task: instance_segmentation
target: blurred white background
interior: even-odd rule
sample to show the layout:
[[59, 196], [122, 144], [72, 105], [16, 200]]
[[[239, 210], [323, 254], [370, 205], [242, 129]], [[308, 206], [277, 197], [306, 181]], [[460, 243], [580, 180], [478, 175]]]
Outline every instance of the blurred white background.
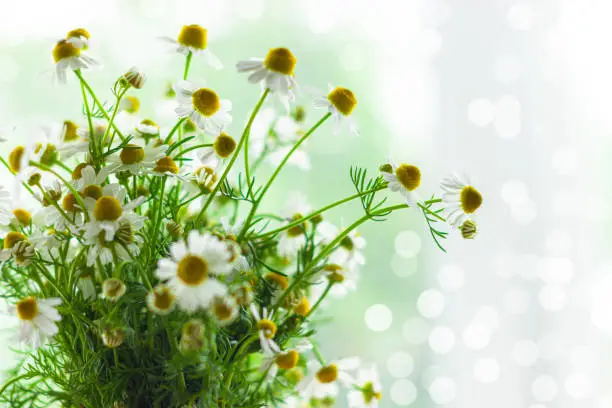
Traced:
[[[136, 64], [147, 73], [152, 84], [175, 79], [182, 61], [168, 53], [156, 37], [174, 35], [182, 24], [198, 23], [209, 29], [210, 46], [227, 66], [220, 74], [195, 65], [194, 77], [220, 85], [234, 102], [235, 118], [245, 117], [258, 93], [232, 70], [236, 60], [259, 55], [272, 46], [288, 45], [298, 57], [298, 81], [324, 89], [328, 81], [354, 89], [361, 103], [355, 113], [363, 135], [358, 139], [325, 137], [312, 141], [313, 170], [299, 179], [318, 205], [334, 197], [333, 191], [349, 191], [348, 166], [354, 162], [374, 169], [392, 152], [393, 158], [421, 165], [426, 189], [436, 191], [439, 179], [451, 171], [465, 171], [486, 196], [479, 222], [481, 233], [473, 243], [450, 237], [447, 255], [436, 250], [419, 216], [394, 216], [392, 223], [365, 227], [368, 263], [359, 290], [342, 302], [329, 302], [335, 320], [320, 333], [324, 350], [331, 358], [357, 354], [377, 363], [385, 384], [383, 407], [516, 408], [612, 408], [609, 343], [612, 332], [612, 259], [606, 249], [611, 189], [608, 158], [612, 129], [612, 58], [610, 51], [612, 2], [605, 0], [383, 0], [316, 0], [134, 1], [1, 1], [0, 6], [0, 126], [61, 120], [75, 114], [76, 86], [59, 87], [50, 83], [50, 47], [71, 28], [85, 26], [93, 35], [91, 51], [104, 61], [104, 71], [88, 75], [93, 84], [104, 91], [122, 71]], [[322, 176], [335, 175], [325, 200], [316, 198]], [[160, 113], [151, 102], [143, 108], [153, 115]], [[358, 209], [335, 215], [348, 220]], [[10, 141], [1, 148], [6, 153], [16, 142]], [[11, 359], [1, 358], [0, 367], [7, 367]], [[162, 90], [145, 90], [155, 98]], [[235, 130], [243, 124], [236, 118]]]

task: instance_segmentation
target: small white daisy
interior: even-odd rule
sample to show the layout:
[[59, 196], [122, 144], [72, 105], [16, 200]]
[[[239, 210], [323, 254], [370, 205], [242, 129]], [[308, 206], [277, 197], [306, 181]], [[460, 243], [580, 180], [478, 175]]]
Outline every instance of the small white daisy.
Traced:
[[61, 83], [66, 83], [66, 71], [70, 70], [72, 71], [91, 68], [90, 67], [98, 65], [98, 62], [93, 58], [85, 54], [82, 49], [75, 45], [75, 40], [70, 40], [64, 39], [57, 42], [52, 51], [52, 54], [55, 65], [55, 78]]
[[274, 343], [271, 349], [264, 353], [264, 357], [259, 369], [260, 372], [266, 372], [266, 381], [270, 382], [275, 378], [280, 370], [290, 370], [297, 366], [301, 353], [312, 348], [310, 344], [304, 341], [293, 348], [282, 350]]
[[336, 360], [331, 362], [324, 366], [318, 361], [312, 361], [309, 365], [309, 375], [304, 378], [297, 386], [301, 396], [306, 399], [314, 398], [337, 397], [339, 393], [340, 386], [349, 387], [355, 382], [350, 372], [355, 371], [359, 366], [359, 358], [346, 358], [348, 359]]
[[454, 227], [459, 227], [465, 223], [476, 211], [482, 204], [483, 198], [480, 192], [471, 185], [469, 178], [455, 174], [442, 180], [441, 185], [443, 192], [442, 199], [446, 204], [447, 222]]
[[347, 396], [349, 405], [350, 408], [379, 408], [379, 402], [382, 397], [380, 379], [376, 367], [373, 366], [367, 369], [360, 369], [358, 373], [357, 379], [353, 389], [350, 390]]
[[129, 172], [133, 175], [137, 175], [142, 172], [155, 168], [158, 160], [164, 157], [168, 146], [164, 145], [155, 146], [150, 144], [130, 143], [118, 151], [108, 157], [109, 167], [109, 171], [116, 172], [121, 172], [125, 171]]
[[160, 131], [160, 127], [153, 120], [147, 119], [143, 119], [136, 127], [137, 132], [145, 139], [149, 139], [153, 137], [159, 136]]
[[149, 310], [154, 313], [161, 315], [166, 315], [170, 313], [174, 310], [176, 303], [176, 297], [171, 288], [163, 284], [158, 284], [152, 291], [148, 293], [146, 299]]
[[227, 287], [217, 278], [227, 274], [231, 271], [230, 255], [225, 244], [216, 237], [210, 234], [202, 234], [193, 229], [189, 234], [187, 242], [179, 241], [172, 244], [170, 248], [170, 258], [164, 258], [159, 261], [155, 275], [172, 289], [176, 295], [179, 307], [184, 310], [192, 312], [200, 308], [209, 308], [214, 296], [227, 294]]
[[239, 309], [235, 300], [233, 297], [224, 295], [218, 295], [214, 296], [210, 306], [210, 314], [214, 321], [220, 326], [224, 326], [230, 324], [238, 317]]
[[223, 65], [215, 55], [209, 50], [208, 45], [207, 30], [201, 26], [193, 24], [194, 25], [184, 25], [181, 29], [176, 40], [169, 37], [160, 37], [164, 40], [176, 46], [176, 51], [182, 55], [186, 55], [191, 52], [196, 55], [202, 55], [208, 64], [215, 69], [222, 69]]
[[[364, 237], [360, 235], [356, 229], [352, 229], [347, 236], [342, 239], [338, 248], [333, 253], [337, 263], [344, 264], [348, 264], [352, 266], [360, 266], [365, 264], [365, 257], [363, 254], [363, 250], [366, 245], [366, 241]], [[323, 221], [317, 225], [317, 237], [320, 241], [320, 243], [327, 244], [331, 242], [340, 234], [343, 229], [338, 227], [327, 221]]]
[[175, 111], [178, 116], [182, 118], [186, 117], [193, 121], [198, 127], [205, 132], [213, 135], [221, 133], [224, 127], [230, 124], [232, 120], [231, 114], [232, 106], [231, 101], [224, 99], [220, 99], [216, 92], [207, 88], [199, 88], [187, 81], [180, 81], [174, 86], [178, 105]]
[[90, 33], [86, 29], [82, 28], [76, 28], [68, 32], [66, 36], [66, 40], [79, 49], [85, 50], [89, 47]]
[[261, 83], [263, 89], [267, 89], [278, 94], [282, 101], [287, 105], [287, 102], [294, 102], [295, 98], [295, 89], [298, 87], [294, 77], [294, 72], [296, 63], [296, 59], [289, 49], [283, 47], [270, 49], [265, 58], [252, 58], [240, 61], [235, 65], [239, 73], [250, 73], [248, 80], [251, 83]]
[[56, 323], [60, 321], [61, 317], [55, 307], [61, 304], [61, 299], [57, 298], [40, 299], [30, 296], [19, 301], [15, 306], [10, 308], [11, 313], [16, 313], [20, 321], [19, 341], [23, 343], [30, 344], [35, 348], [39, 347], [49, 338], [58, 333], [58, 328]]
[[403, 163], [398, 165], [392, 161], [390, 172], [382, 171], [382, 175], [385, 181], [387, 181], [389, 189], [394, 192], [398, 192], [404, 196], [406, 202], [411, 206], [415, 206], [420, 200], [420, 196], [415, 192], [421, 183], [421, 174], [420, 170], [417, 166]]
[[264, 354], [269, 354], [274, 352], [274, 350], [279, 350], [279, 348], [275, 341], [273, 340], [277, 332], [277, 326], [273, 319], [273, 310], [268, 311], [265, 307], [262, 309], [262, 313], [260, 313], [258, 308], [253, 302], [250, 306], [251, 313], [256, 323], [261, 348]]
[[95, 285], [92, 274], [88, 272], [82, 272], [77, 282], [77, 286], [82, 294], [85, 300], [94, 300], [97, 296]]
[[341, 130], [343, 123], [347, 123], [351, 134], [356, 136], [360, 133], [351, 115], [357, 103], [357, 101], [352, 91], [348, 89], [340, 87], [335, 88], [331, 85], [329, 85], [329, 93], [325, 96], [318, 97], [314, 101], [314, 107], [317, 108], [327, 109], [332, 115], [335, 125], [334, 133], [338, 134]]

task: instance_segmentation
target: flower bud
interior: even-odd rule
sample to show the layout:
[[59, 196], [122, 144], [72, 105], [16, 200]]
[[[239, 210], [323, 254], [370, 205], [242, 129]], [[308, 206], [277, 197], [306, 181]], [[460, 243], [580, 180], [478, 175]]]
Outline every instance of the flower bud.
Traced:
[[122, 345], [125, 339], [125, 335], [124, 331], [120, 328], [107, 328], [102, 331], [102, 335], [101, 335], [104, 345], [110, 348], [116, 348]]
[[393, 172], [393, 169], [391, 165], [387, 163], [380, 166], [379, 169], [380, 172], [391, 173]]
[[463, 223], [460, 228], [461, 233], [463, 238], [466, 239], [474, 239], [478, 232], [476, 223], [473, 221], [468, 219], [468, 220]]

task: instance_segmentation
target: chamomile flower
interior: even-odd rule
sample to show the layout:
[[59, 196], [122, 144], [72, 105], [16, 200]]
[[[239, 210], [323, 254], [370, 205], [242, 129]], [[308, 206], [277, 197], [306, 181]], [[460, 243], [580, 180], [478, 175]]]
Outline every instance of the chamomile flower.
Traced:
[[230, 157], [234, 151], [237, 145], [235, 140], [229, 135], [222, 131], [215, 139], [212, 146], [203, 148], [198, 152], [201, 156], [203, 160], [207, 160], [212, 157], [216, 157], [221, 160], [222, 159], [226, 159]]
[[119, 151], [109, 156], [108, 159], [110, 171], [115, 172], [120, 172], [127, 171], [133, 175], [137, 175], [144, 171], [152, 169], [156, 166], [157, 161], [165, 156], [167, 145], [163, 145], [156, 146], [149, 144], [142, 145], [140, 144], [129, 143]]
[[6, 261], [12, 258], [15, 250], [19, 249], [22, 246], [18, 245], [22, 242], [27, 242], [27, 237], [22, 233], [18, 231], [10, 231], [4, 236], [3, 241], [3, 246], [0, 252], [0, 261]]
[[231, 123], [232, 119], [231, 115], [232, 103], [226, 99], [220, 99], [216, 92], [208, 88], [199, 88], [187, 81], [179, 81], [175, 86], [176, 96], [178, 105], [175, 111], [178, 116], [182, 118], [188, 118], [194, 122], [200, 129], [209, 134], [219, 134], [225, 127]]
[[131, 221], [127, 219], [119, 221], [117, 229], [113, 239], [108, 240], [105, 232], [101, 232], [96, 236], [90, 236], [86, 237], [86, 243], [90, 246], [87, 253], [87, 266], [93, 266], [99, 261], [104, 265], [111, 264], [114, 260], [118, 263], [130, 260], [139, 254], [143, 239], [140, 235], [135, 235], [134, 226]]
[[30, 234], [28, 240], [36, 251], [38, 251], [45, 260], [51, 260], [52, 256], [59, 256], [59, 248], [62, 242], [54, 228], [36, 227]]
[[38, 143], [32, 158], [35, 160], [40, 160], [41, 163], [49, 165], [56, 159], [65, 160], [72, 158], [75, 154], [88, 152], [89, 148], [89, 144], [87, 140], [79, 136], [78, 131], [79, 127], [72, 121], [67, 120], [63, 122], [64, 123], [45, 126], [42, 129], [44, 137]]
[[462, 177], [458, 175], [453, 175], [444, 179], [441, 183], [441, 187], [443, 191], [442, 199], [446, 204], [447, 222], [454, 227], [460, 227], [472, 216], [481, 205], [483, 200], [481, 193], [476, 188], [471, 185], [470, 180], [466, 177]]
[[280, 370], [289, 370], [295, 368], [299, 361], [300, 353], [311, 348], [311, 345], [307, 343], [299, 343], [296, 347], [282, 351], [274, 342], [271, 349], [266, 352], [259, 369], [260, 372], [266, 373], [266, 379], [268, 382], [274, 379]]
[[[279, 234], [278, 253], [281, 257], [289, 258], [293, 257], [306, 242], [305, 234], [307, 226], [306, 222], [303, 222], [285, 230]], [[300, 193], [290, 196], [285, 212], [289, 215], [287, 218], [287, 224], [294, 222], [301, 219], [310, 212], [310, 206], [306, 200], [306, 197]]]
[[[321, 272], [332, 286], [330, 290], [331, 295], [338, 298], [346, 296], [350, 291], [354, 291], [357, 287], [357, 283], [359, 276], [357, 266], [353, 265], [334, 262], [338, 256], [332, 255], [328, 264], [327, 263]], [[327, 286], [324, 284], [320, 284], [315, 288], [322, 288], [318, 291], [321, 291]]]
[[339, 133], [344, 123], [348, 124], [348, 127], [351, 134], [358, 135], [359, 131], [351, 115], [357, 103], [357, 101], [352, 91], [348, 89], [340, 87], [335, 88], [331, 85], [329, 85], [329, 93], [325, 96], [315, 99], [313, 107], [326, 109], [330, 112], [335, 123], [335, 134]]
[[210, 306], [210, 312], [211, 316], [216, 323], [220, 326], [224, 326], [230, 324], [235, 320], [238, 315], [239, 309], [236, 302], [234, 298], [230, 296], [218, 295], [214, 296]]
[[152, 291], [148, 293], [146, 299], [149, 310], [154, 313], [161, 315], [166, 315], [170, 313], [174, 310], [176, 303], [176, 297], [171, 288], [163, 284], [158, 284]]
[[215, 69], [222, 69], [223, 65], [219, 60], [208, 48], [208, 38], [206, 29], [198, 25], [193, 24], [183, 26], [180, 31], [176, 40], [169, 37], [162, 37], [162, 39], [176, 46], [176, 51], [181, 54], [186, 55], [190, 53], [197, 55], [202, 55], [208, 64]]
[[85, 271], [81, 273], [77, 282], [77, 286], [82, 294], [84, 299], [89, 300], [93, 300], [96, 298], [97, 294], [93, 278], [92, 273], [88, 271]]
[[[337, 263], [344, 264], [348, 264], [352, 266], [360, 266], [365, 264], [365, 257], [363, 254], [363, 250], [366, 245], [366, 241], [364, 237], [360, 235], [356, 229], [352, 229], [340, 242], [340, 245], [333, 254]], [[317, 227], [317, 236], [321, 243], [327, 244], [333, 241], [341, 232], [344, 228], [339, 229], [338, 227], [327, 221], [322, 221]]]
[[159, 136], [160, 128], [153, 120], [149, 119], [143, 119], [136, 127], [137, 132], [146, 140], [147, 140], [153, 137]]
[[406, 202], [411, 206], [415, 206], [421, 198], [416, 191], [421, 183], [421, 171], [417, 166], [403, 163], [399, 165], [393, 162], [390, 165], [390, 169], [384, 169], [389, 171], [382, 171], [382, 175], [385, 181], [387, 181], [389, 189], [394, 192], [399, 192], [404, 197]]
[[208, 152], [201, 152], [194, 152], [188, 157], [190, 158], [187, 178], [190, 182], [186, 186], [189, 192], [194, 193], [204, 192], [209, 193], [214, 189], [221, 164], [221, 162], [216, 155], [207, 154]]
[[86, 29], [82, 28], [78, 28], [71, 30], [67, 33], [66, 37], [66, 41], [70, 42], [71, 44], [80, 49], [86, 50], [88, 48], [90, 37], [90, 33]]
[[137, 96], [130, 95], [126, 95], [121, 99], [119, 106], [120, 111], [126, 112], [132, 115], [134, 115], [138, 113], [140, 109], [140, 101]]
[[351, 372], [356, 370], [359, 365], [359, 359], [355, 358], [346, 358], [348, 359], [335, 360], [324, 366], [318, 361], [314, 361], [309, 364], [309, 375], [304, 378], [298, 385], [298, 389], [302, 397], [306, 399], [315, 398], [337, 397], [341, 386], [350, 387], [354, 382]]
[[210, 234], [202, 234], [193, 229], [189, 234], [186, 242], [180, 241], [173, 243], [170, 248], [170, 257], [161, 259], [155, 273], [158, 278], [166, 283], [176, 294], [178, 304], [181, 309], [192, 312], [200, 308], [205, 308], [209, 307], [214, 297], [225, 295], [227, 288], [218, 278], [231, 272], [230, 254], [225, 244], [216, 237]]
[[19, 339], [21, 343], [30, 344], [35, 348], [40, 347], [47, 339], [52, 337], [58, 333], [57, 323], [62, 319], [56, 308], [61, 303], [61, 299], [57, 298], [39, 299], [33, 296], [31, 296], [20, 300], [15, 306], [10, 308], [11, 313], [16, 313], [20, 321]]
[[348, 399], [349, 407], [354, 408], [379, 408], [379, 402], [382, 397], [381, 389], [382, 389], [378, 373], [375, 366], [373, 366], [367, 369], [360, 369], [353, 389], [348, 392]]
[[104, 298], [113, 302], [117, 302], [126, 292], [127, 288], [125, 284], [122, 280], [115, 278], [111, 278], [104, 281], [102, 285], [102, 295]]
[[161, 177], [167, 176], [171, 178], [178, 178], [183, 179], [182, 175], [179, 174], [180, 169], [177, 163], [169, 156], [164, 155], [155, 162], [155, 166], [151, 169], [150, 174]]
[[265, 307], [262, 309], [262, 313], [260, 313], [258, 308], [253, 302], [250, 306], [250, 310], [257, 326], [261, 349], [263, 350], [264, 354], [269, 354], [274, 352], [274, 350], [279, 350], [279, 348], [275, 341], [273, 340], [277, 332], [277, 326], [273, 319], [273, 310], [268, 311]]
[[72, 71], [86, 69], [99, 64], [94, 58], [87, 55], [78, 45], [82, 45], [81, 41], [73, 39], [62, 39], [56, 43], [52, 51], [52, 54], [55, 65], [55, 78], [62, 83], [66, 83], [66, 71], [70, 70]]
[[131, 67], [130, 70], [123, 75], [123, 79], [132, 87], [136, 89], [141, 89], [144, 85], [146, 78], [144, 74], [135, 67]]
[[297, 86], [294, 76], [294, 72], [296, 63], [296, 59], [289, 49], [281, 47], [270, 49], [265, 58], [251, 58], [247, 60], [240, 61], [235, 65], [239, 73], [250, 73], [248, 80], [251, 83], [261, 83], [263, 89], [268, 89], [273, 92], [277, 93], [288, 109], [288, 102], [293, 102], [295, 99], [295, 90]]

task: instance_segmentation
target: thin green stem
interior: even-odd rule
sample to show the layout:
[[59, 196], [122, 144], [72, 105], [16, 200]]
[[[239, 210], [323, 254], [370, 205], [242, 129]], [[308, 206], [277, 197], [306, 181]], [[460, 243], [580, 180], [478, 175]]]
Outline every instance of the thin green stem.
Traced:
[[189, 51], [186, 57], [185, 65], [183, 75], [183, 80], [187, 80], [190, 66], [193, 54], [191, 51]]
[[174, 159], [178, 159], [179, 158], [185, 154], [191, 151], [196, 150], [200, 148], [213, 146], [213, 144], [211, 143], [207, 143], [205, 144], [199, 144], [188, 148], [179, 152], [174, 158]]
[[179, 119], [172, 129], [164, 140], [164, 144], [168, 144], [172, 137], [187, 118], [188, 117], [184, 117], [184, 118]]
[[[101, 152], [106, 143], [106, 139], [107, 139], [110, 132], [111, 127], [114, 122], [115, 117], [118, 111], [121, 100], [129, 88], [124, 88], [121, 92], [117, 97], [117, 98], [113, 111], [109, 120], [109, 124], [106, 128], [105, 132], [102, 138], [101, 148]], [[112, 145], [113, 138], [112, 137], [108, 146]]]
[[20, 375], [13, 378], [7, 381], [0, 389], [0, 395], [2, 395], [4, 391], [8, 389], [11, 385], [21, 380], [26, 378], [30, 379], [34, 377], [35, 376], [29, 373], [25, 373], [25, 374]]
[[238, 240], [241, 241], [248, 230], [250, 223], [258, 208], [258, 207], [266, 193], [284, 166], [292, 155], [306, 139], [324, 123], [332, 114], [328, 112], [304, 134], [285, 156], [279, 165], [275, 170], [266, 184], [263, 188], [257, 199], [253, 205], [249, 214], [239, 235]]
[[266, 89], [260, 98], [251, 114], [249, 119], [233, 155], [224, 172], [218, 181], [202, 209], [196, 218], [196, 222], [199, 222], [202, 216], [207, 210], [216, 194], [220, 189], [229, 172], [237, 158], [243, 145], [248, 138], [252, 124], [264, 101], [269, 92], [270, 91]]
[[93, 157], [97, 157], [96, 144], [93, 123], [89, 103], [87, 98], [85, 81], [79, 69], [74, 71], [80, 81], [80, 84], [83, 101], [85, 108], [87, 116], [89, 135], [90, 151]]
[[330, 281], [324, 291], [313, 306], [311, 307], [309, 311], [304, 318], [304, 319], [308, 319], [308, 317], [312, 315], [314, 311], [318, 308], [324, 299], [330, 291], [334, 283]]
[[[252, 187], [252, 183], [249, 162], [249, 144], [250, 128], [249, 131], [246, 135], [246, 139], [244, 145], [244, 159], [245, 173], [248, 190], [247, 196], [250, 195], [254, 198]], [[270, 91], [270, 89], [266, 88], [261, 98], [265, 98]]]

